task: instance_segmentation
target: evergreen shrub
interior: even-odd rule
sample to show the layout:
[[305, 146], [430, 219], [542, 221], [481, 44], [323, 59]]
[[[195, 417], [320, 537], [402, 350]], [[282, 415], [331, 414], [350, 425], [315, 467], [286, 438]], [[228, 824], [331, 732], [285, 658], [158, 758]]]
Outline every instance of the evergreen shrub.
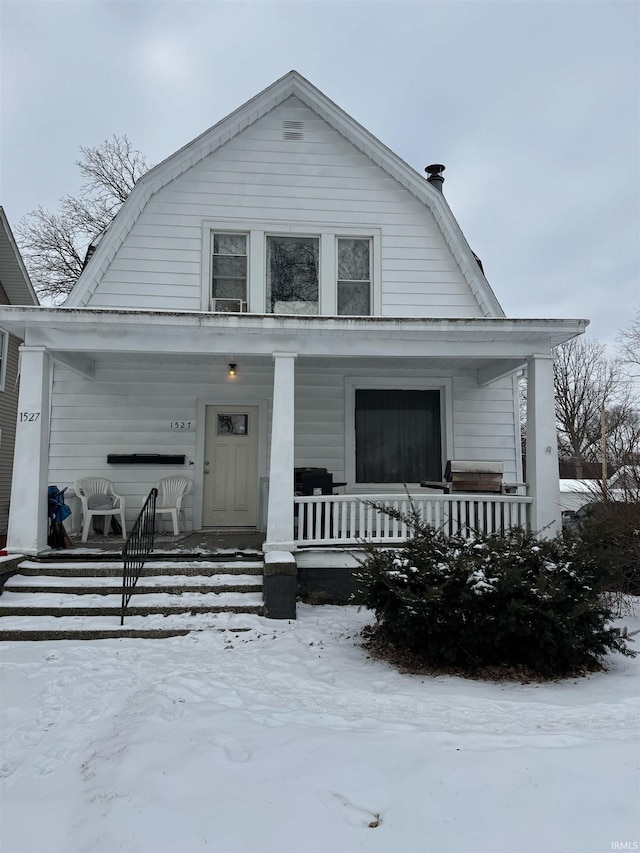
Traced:
[[580, 515], [565, 532], [566, 538], [578, 538], [584, 546], [592, 555], [606, 576], [605, 588], [609, 591], [629, 595], [640, 595], [640, 500], [630, 498], [625, 501], [604, 500], [591, 503], [582, 508]]
[[383, 655], [429, 669], [472, 673], [489, 668], [505, 668], [543, 677], [563, 676], [601, 667], [601, 659], [610, 650], [633, 656], [619, 630], [607, 625], [612, 616], [602, 596], [602, 571], [579, 541], [541, 540], [520, 528], [503, 535], [447, 536], [423, 523], [414, 507], [407, 516], [376, 503], [374, 507], [406, 522], [411, 535], [397, 551], [367, 546], [367, 555], [357, 576], [360, 601], [375, 613], [377, 621], [371, 633], [371, 643]]

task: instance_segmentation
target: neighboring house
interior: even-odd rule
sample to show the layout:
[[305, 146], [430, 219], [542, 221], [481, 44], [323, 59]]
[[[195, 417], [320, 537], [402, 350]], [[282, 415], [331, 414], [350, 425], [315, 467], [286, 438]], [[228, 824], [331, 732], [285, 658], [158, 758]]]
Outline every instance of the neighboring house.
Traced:
[[602, 499], [602, 481], [599, 479], [584, 479], [562, 478], [559, 480], [560, 496], [560, 504], [562, 512], [567, 513], [572, 513], [576, 511], [586, 504], [592, 502]]
[[[127, 523], [131, 525], [155, 480], [172, 473], [188, 473], [195, 486], [185, 502], [187, 529], [253, 527], [266, 531], [265, 551], [310, 567], [345, 566], [359, 536], [397, 542], [403, 530], [362, 503], [375, 495], [399, 501], [410, 491], [433, 523], [503, 526], [521, 521], [549, 535], [560, 528], [552, 348], [584, 332], [587, 320], [507, 319], [442, 194], [442, 167], [433, 167], [428, 178], [417, 173], [302, 77], [292, 71], [146, 174], [140, 181], [97, 246], [64, 308], [0, 309], [0, 324], [24, 339], [16, 463], [21, 468], [20, 498], [11, 511], [9, 551], [35, 553], [46, 549], [46, 488], [49, 481], [62, 487], [90, 473], [109, 477], [126, 499]], [[512, 494], [460, 496], [419, 485], [442, 480], [447, 460], [496, 464], [515, 487]], [[341, 496], [294, 496], [294, 468], [326, 468], [341, 485]], [[528, 369], [527, 487], [522, 482], [517, 374]]]
[[[18, 405], [18, 349], [20, 340], [3, 329], [0, 321], [0, 547], [4, 547], [8, 524], [16, 425]], [[0, 206], [0, 307], [8, 305], [30, 306], [37, 305], [38, 301], [6, 217], [4, 210]]]
[[563, 513], [573, 513], [586, 504], [607, 500], [622, 501], [637, 501], [640, 494], [640, 466], [634, 465], [627, 465], [621, 467], [608, 478], [604, 487], [601, 478], [566, 479], [560, 478], [560, 503]]

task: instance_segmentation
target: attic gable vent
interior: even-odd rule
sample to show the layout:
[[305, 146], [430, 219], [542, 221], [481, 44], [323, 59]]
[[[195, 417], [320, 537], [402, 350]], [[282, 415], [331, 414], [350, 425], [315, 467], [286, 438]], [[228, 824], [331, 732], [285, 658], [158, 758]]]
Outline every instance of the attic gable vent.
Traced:
[[282, 135], [283, 139], [292, 140], [300, 140], [304, 139], [304, 122], [293, 120], [284, 120], [282, 123], [283, 131]]

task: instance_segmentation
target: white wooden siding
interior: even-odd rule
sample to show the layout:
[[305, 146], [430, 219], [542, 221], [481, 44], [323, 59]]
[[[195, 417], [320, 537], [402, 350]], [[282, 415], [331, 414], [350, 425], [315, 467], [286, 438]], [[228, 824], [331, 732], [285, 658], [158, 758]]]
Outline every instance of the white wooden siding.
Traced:
[[[94, 380], [84, 380], [65, 368], [55, 367], [52, 404], [49, 481], [62, 487], [85, 475], [100, 474], [113, 480], [119, 492], [126, 497], [128, 521], [133, 521], [151, 487], [161, 477], [180, 472], [197, 480], [201, 474], [190, 461], [197, 462], [196, 427], [199, 399], [211, 404], [237, 396], [243, 400], [268, 400], [267, 433], [271, 422], [272, 367], [243, 365], [233, 386], [227, 383], [222, 365], [158, 365], [132, 362], [98, 363]], [[510, 379], [479, 388], [472, 373], [452, 373], [454, 458], [503, 460], [506, 480], [516, 481], [516, 437], [518, 433]], [[336, 480], [345, 480], [344, 383], [351, 372], [339, 367], [311, 368], [301, 362], [296, 365], [295, 421], [295, 465], [300, 466], [324, 466], [333, 472]], [[146, 453], [185, 453], [186, 466], [107, 465], [108, 453]], [[170, 430], [170, 423], [177, 420], [192, 421], [192, 430]], [[191, 528], [193, 516], [193, 493], [186, 500], [187, 525]], [[434, 378], [415, 369], [405, 374], [428, 381]], [[377, 371], [375, 377], [398, 375], [390, 371]]]
[[494, 460], [504, 462], [504, 478], [506, 482], [517, 482], [520, 478], [518, 473], [519, 467], [516, 462], [516, 454], [520, 453], [519, 438], [519, 424], [515, 423], [514, 391], [511, 378], [506, 378], [489, 386], [478, 386], [474, 378], [468, 375], [461, 375], [454, 378], [453, 421], [455, 458], [469, 461]]
[[[478, 317], [483, 315], [429, 210], [301, 102], [292, 97], [159, 191], [148, 203], [108, 268], [89, 303], [93, 307], [201, 310], [202, 220], [246, 222], [248, 227], [255, 222], [282, 224], [309, 222], [311, 234], [315, 227], [368, 227], [381, 229], [382, 279], [381, 308], [382, 316]], [[283, 120], [304, 121], [303, 141], [282, 139]]]

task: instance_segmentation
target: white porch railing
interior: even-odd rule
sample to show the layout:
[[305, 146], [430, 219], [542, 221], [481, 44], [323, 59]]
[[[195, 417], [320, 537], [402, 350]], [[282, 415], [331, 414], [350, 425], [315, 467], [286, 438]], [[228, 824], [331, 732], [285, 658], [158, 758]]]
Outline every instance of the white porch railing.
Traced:
[[[358, 544], [363, 539], [375, 543], [400, 542], [408, 538], [407, 524], [371, 507], [368, 502], [382, 503], [407, 515], [410, 510], [410, 502], [406, 495], [367, 495], [295, 497], [296, 527], [294, 537], [298, 546]], [[411, 497], [411, 501], [426, 523], [448, 535], [459, 534], [466, 537], [473, 531], [503, 534], [512, 527], [528, 528], [527, 506], [533, 502], [531, 497], [514, 495], [470, 494], [430, 494]]]

